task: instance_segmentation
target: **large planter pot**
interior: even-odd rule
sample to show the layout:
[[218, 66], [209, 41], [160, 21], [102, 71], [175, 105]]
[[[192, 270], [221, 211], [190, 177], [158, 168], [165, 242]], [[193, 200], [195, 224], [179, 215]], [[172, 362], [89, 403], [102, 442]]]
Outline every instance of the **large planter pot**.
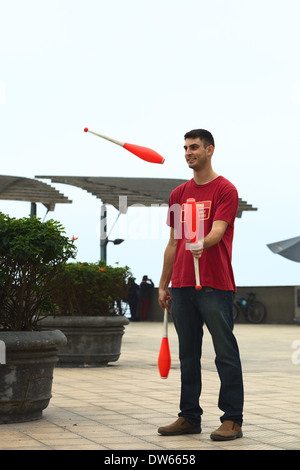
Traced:
[[125, 327], [130, 322], [125, 316], [93, 316], [89, 317], [71, 316], [57, 316], [55, 317], [48, 317], [42, 320], [41, 324], [43, 328], [56, 328], [60, 330], [64, 333], [68, 340], [67, 345], [60, 348], [57, 366], [66, 367], [90, 367], [105, 366], [110, 362], [114, 362], [119, 359], [121, 351], [121, 342]]
[[6, 363], [0, 365], [0, 424], [22, 422], [30, 421], [40, 419], [43, 411], [48, 405], [51, 398], [53, 375], [53, 370], [58, 358], [58, 349], [67, 343], [66, 338], [61, 331], [22, 331], [20, 332], [0, 332], [0, 339], [5, 345], [5, 359]]

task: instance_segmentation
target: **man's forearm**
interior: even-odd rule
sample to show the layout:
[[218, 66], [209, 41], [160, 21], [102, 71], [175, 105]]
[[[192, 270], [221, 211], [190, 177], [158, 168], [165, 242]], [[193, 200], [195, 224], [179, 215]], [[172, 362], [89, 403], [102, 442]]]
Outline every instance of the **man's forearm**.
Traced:
[[173, 246], [167, 245], [164, 256], [164, 260], [163, 269], [159, 285], [159, 289], [161, 289], [166, 290], [168, 287], [171, 279], [173, 267], [173, 265], [176, 249], [176, 245], [175, 247]]
[[176, 249], [176, 244], [170, 241], [166, 248], [164, 256], [164, 260], [162, 273], [159, 285], [158, 294], [158, 302], [162, 309], [170, 309], [170, 304], [167, 300], [167, 297], [170, 295], [168, 287], [171, 280], [172, 273], [173, 269], [173, 265]]
[[215, 221], [213, 224], [211, 231], [206, 235], [203, 241], [203, 247], [197, 250], [192, 250], [193, 255], [197, 258], [200, 258], [203, 252], [203, 250], [211, 247], [215, 245], [220, 242], [225, 232], [228, 225], [227, 222], [223, 221]]
[[206, 249], [211, 247], [219, 243], [222, 238], [223, 235], [224, 234], [219, 231], [214, 231], [212, 230], [211, 232], [207, 234], [207, 235], [204, 239], [203, 244], [203, 248]]

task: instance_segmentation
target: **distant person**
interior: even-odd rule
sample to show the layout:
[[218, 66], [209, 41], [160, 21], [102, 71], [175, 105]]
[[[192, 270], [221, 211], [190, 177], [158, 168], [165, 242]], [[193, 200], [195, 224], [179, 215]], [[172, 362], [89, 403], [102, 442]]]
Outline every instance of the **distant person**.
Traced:
[[135, 278], [131, 277], [128, 281], [129, 290], [128, 293], [128, 304], [130, 309], [131, 317], [131, 321], [139, 321], [138, 311], [139, 291], [139, 287], [137, 283], [135, 282]]
[[144, 275], [140, 284], [139, 291], [139, 308], [140, 320], [142, 321], [146, 321], [148, 316], [148, 312], [150, 300], [152, 294], [152, 290], [154, 286], [154, 284], [151, 279], [149, 279], [147, 275]]

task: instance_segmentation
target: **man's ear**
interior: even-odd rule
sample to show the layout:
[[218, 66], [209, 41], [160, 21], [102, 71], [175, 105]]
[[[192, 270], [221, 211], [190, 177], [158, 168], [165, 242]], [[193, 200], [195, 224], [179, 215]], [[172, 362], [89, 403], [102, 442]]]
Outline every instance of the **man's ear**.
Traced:
[[209, 145], [208, 147], [207, 145], [206, 152], [207, 150], [207, 155], [211, 157], [213, 155], [214, 151], [214, 147], [213, 145]]

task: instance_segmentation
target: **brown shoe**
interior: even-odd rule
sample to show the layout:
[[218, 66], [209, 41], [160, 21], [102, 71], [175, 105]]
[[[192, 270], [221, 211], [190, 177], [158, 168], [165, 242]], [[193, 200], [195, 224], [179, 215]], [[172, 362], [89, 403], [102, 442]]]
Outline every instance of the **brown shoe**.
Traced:
[[213, 440], [223, 441], [228, 440], [233, 440], [237, 438], [241, 438], [243, 435], [241, 426], [240, 426], [232, 421], [224, 421], [220, 427], [212, 433], [211, 432], [210, 438]]
[[170, 425], [158, 428], [158, 432], [162, 435], [169, 436], [175, 435], [190, 434], [196, 434], [201, 433], [201, 428], [202, 427], [193, 425], [186, 421], [183, 417], [179, 417], [175, 422]]

